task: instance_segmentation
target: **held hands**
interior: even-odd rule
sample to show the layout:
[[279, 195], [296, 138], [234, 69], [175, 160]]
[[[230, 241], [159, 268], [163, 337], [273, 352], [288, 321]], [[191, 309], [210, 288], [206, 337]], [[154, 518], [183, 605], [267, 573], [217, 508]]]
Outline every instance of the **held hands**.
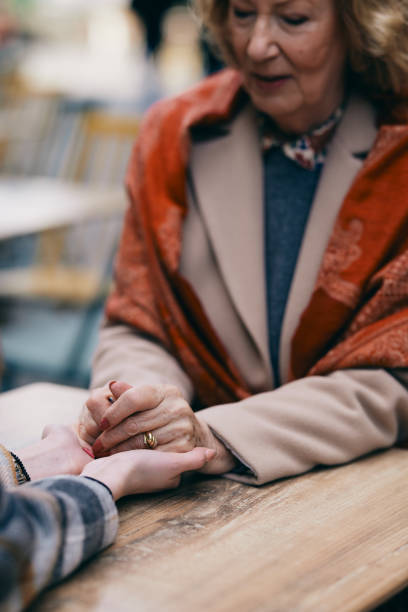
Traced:
[[85, 466], [81, 475], [91, 477], [100, 481], [109, 487], [115, 500], [127, 495], [146, 493], [175, 488], [179, 485], [182, 472], [200, 470], [215, 454], [213, 450], [202, 448], [196, 448], [188, 453], [157, 453], [151, 450], [128, 451], [92, 461]]
[[42, 440], [19, 451], [19, 456], [32, 480], [66, 474], [88, 476], [100, 481], [109, 487], [115, 500], [126, 495], [151, 492], [177, 487], [180, 482], [181, 474], [186, 471], [201, 469], [215, 454], [212, 449], [198, 448], [186, 453], [168, 453], [164, 454], [146, 450], [121, 453], [104, 458], [93, 460], [88, 448], [81, 446], [77, 435], [72, 427], [60, 425], [48, 425], [44, 430]]
[[146, 448], [144, 438], [145, 432], [151, 432], [157, 442], [157, 451], [185, 453], [197, 447], [206, 447], [215, 451], [214, 458], [199, 471], [211, 474], [219, 474], [231, 470], [235, 464], [235, 459], [222, 443], [213, 435], [206, 423], [197, 417], [175, 386], [164, 385], [132, 387], [122, 382], [114, 382], [107, 386], [93, 391], [82, 412], [78, 428], [80, 437], [92, 446], [96, 457], [106, 456], [129, 450]]
[[42, 440], [19, 451], [19, 456], [32, 480], [66, 474], [88, 476], [96, 479], [109, 486], [115, 500], [126, 495], [151, 492], [178, 487], [182, 472], [200, 469], [214, 457], [215, 451], [204, 448], [198, 448], [186, 453], [156, 453], [152, 451], [131, 451], [93, 460], [89, 448], [81, 446], [74, 428], [62, 425], [47, 425], [44, 430]]
[[146, 450], [115, 454], [110, 457], [92, 460], [89, 449], [81, 446], [78, 437], [73, 428], [65, 425], [48, 425], [44, 430], [42, 440], [19, 451], [19, 456], [32, 480], [65, 474], [88, 476], [104, 483], [112, 492], [114, 499], [137, 493], [148, 493], [177, 487], [180, 483], [181, 474], [190, 470], [199, 470], [214, 457], [214, 451], [207, 448], [196, 448], [188, 453], [156, 453]]

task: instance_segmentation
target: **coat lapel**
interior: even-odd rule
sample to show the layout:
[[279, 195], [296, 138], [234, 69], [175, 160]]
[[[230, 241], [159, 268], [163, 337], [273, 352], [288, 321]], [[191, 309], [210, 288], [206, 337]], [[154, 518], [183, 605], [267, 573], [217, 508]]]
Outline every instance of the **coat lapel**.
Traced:
[[195, 190], [195, 195], [205, 223], [223, 279], [238, 313], [255, 343], [262, 357], [266, 368], [270, 372], [266, 310], [264, 259], [263, 188], [263, 173], [261, 151], [253, 112], [248, 105], [233, 122], [229, 131], [221, 137], [193, 144], [190, 167]]
[[343, 119], [337, 130], [329, 149], [325, 165], [312, 207], [302, 244], [290, 291], [282, 329], [280, 363], [282, 382], [288, 381], [290, 374], [289, 370], [291, 347], [291, 342], [303, 311], [305, 310], [312, 295], [322, 259], [338, 214], [345, 197], [363, 163], [364, 156], [371, 148], [377, 135], [374, 109], [368, 102], [354, 95], [350, 100]]
[[[193, 144], [190, 167], [198, 201], [222, 276], [237, 310], [258, 349], [269, 372], [270, 368], [266, 306], [264, 254], [263, 172], [261, 151], [253, 113], [248, 106], [231, 125], [231, 129], [220, 137]], [[306, 229], [290, 292], [282, 328], [280, 364], [282, 382], [289, 380], [289, 370], [291, 342], [300, 318], [310, 299], [329, 238], [344, 199], [377, 135], [374, 107], [360, 97], [352, 96], [343, 118], [332, 141]]]

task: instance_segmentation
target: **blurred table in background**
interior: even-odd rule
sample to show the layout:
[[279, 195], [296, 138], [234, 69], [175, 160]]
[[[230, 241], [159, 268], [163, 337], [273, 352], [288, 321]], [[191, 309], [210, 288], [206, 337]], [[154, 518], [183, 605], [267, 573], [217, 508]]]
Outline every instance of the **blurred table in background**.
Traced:
[[74, 224], [96, 217], [110, 216], [116, 213], [123, 213], [126, 207], [126, 195], [123, 187], [102, 187], [43, 177], [6, 177], [0, 175], [0, 213], [2, 217], [2, 222], [0, 226], [0, 239], [9, 238]]
[[57, 96], [26, 94], [18, 90], [10, 98], [3, 124], [7, 127], [4, 153], [0, 165], [3, 171], [0, 175], [0, 209], [3, 220], [0, 230], [0, 307], [1, 333], [5, 371], [2, 381], [4, 390], [35, 380], [46, 380], [85, 387], [89, 381], [91, 358], [96, 342], [105, 299], [111, 285], [112, 267], [127, 201], [124, 185], [125, 173], [133, 144], [139, 129], [140, 117], [134, 113], [106, 112], [86, 104], [69, 102]]
[[139, 112], [144, 111], [152, 102], [157, 100], [162, 94], [154, 64], [142, 54], [127, 54], [123, 56], [117, 53], [95, 52], [70, 44], [54, 44], [43, 42], [30, 46], [29, 52], [21, 61], [18, 67], [17, 76], [20, 81], [28, 90], [40, 93], [55, 93], [69, 98], [98, 100], [107, 105], [134, 107]]
[[[3, 382], [4, 388], [11, 388], [29, 380], [51, 380], [68, 384], [87, 385], [92, 354], [96, 342], [104, 301], [111, 285], [111, 266], [127, 200], [123, 187], [100, 186], [48, 178], [30, 177], [8, 178], [0, 177], [0, 211], [3, 221], [0, 228], [0, 239], [3, 247], [0, 274], [0, 290], [2, 322], [0, 335], [2, 339], [5, 367]], [[25, 234], [29, 244], [21, 242]], [[20, 242], [9, 241], [19, 236]]]

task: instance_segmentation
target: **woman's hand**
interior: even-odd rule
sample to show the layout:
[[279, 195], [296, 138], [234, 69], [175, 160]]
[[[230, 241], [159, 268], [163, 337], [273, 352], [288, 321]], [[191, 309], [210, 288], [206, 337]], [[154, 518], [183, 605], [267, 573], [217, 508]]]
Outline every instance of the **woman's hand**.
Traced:
[[[100, 389], [92, 394], [81, 417], [80, 431], [89, 437], [84, 439], [91, 440], [97, 431], [104, 430], [92, 446], [96, 457], [131, 450], [145, 448], [144, 433], [151, 432], [157, 442], [157, 451], [185, 453], [198, 446], [214, 449], [216, 453], [213, 459], [201, 470], [206, 473], [217, 474], [227, 472], [235, 466], [235, 459], [222, 443], [214, 436], [208, 426], [197, 417], [176, 387], [169, 385], [164, 385], [132, 387], [123, 382], [112, 382], [109, 388]], [[114, 402], [108, 400], [110, 394]]]
[[[85, 443], [92, 445], [102, 432], [101, 422], [104, 414], [109, 406], [113, 403], [114, 398], [109, 385], [115, 382], [114, 380], [103, 387], [97, 388], [91, 391], [89, 397], [85, 403], [80, 414], [77, 427], [78, 435]], [[126, 389], [132, 386], [121, 383]]]
[[202, 448], [196, 448], [188, 453], [157, 453], [151, 450], [131, 451], [115, 454], [109, 457], [101, 458], [91, 462], [84, 468], [81, 475], [91, 477], [100, 481], [109, 487], [115, 500], [127, 495], [152, 492], [167, 489], [175, 488], [179, 485], [182, 472], [199, 470], [214, 457], [214, 450]]
[[71, 474], [76, 475], [80, 473], [87, 463], [91, 461], [93, 457], [92, 449], [85, 443], [81, 446], [77, 435], [72, 427], [60, 425], [49, 425], [44, 428], [42, 440], [32, 445], [20, 450], [18, 454], [32, 480], [36, 480], [41, 478], [65, 474]]

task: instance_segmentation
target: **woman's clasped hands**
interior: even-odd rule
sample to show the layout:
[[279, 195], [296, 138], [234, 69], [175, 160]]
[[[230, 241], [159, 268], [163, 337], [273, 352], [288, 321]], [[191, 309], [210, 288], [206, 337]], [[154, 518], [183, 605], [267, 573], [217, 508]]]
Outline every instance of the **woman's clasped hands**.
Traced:
[[205, 447], [214, 451], [214, 457], [199, 471], [209, 474], [218, 474], [231, 470], [235, 465], [235, 458], [212, 432], [206, 423], [198, 418], [177, 388], [171, 385], [146, 385], [133, 387], [123, 382], [114, 381], [104, 387], [96, 389], [92, 392], [82, 411], [78, 428], [80, 437], [92, 447], [96, 457], [114, 455], [123, 451], [152, 448], [158, 451], [177, 453], [186, 453], [197, 447]]

